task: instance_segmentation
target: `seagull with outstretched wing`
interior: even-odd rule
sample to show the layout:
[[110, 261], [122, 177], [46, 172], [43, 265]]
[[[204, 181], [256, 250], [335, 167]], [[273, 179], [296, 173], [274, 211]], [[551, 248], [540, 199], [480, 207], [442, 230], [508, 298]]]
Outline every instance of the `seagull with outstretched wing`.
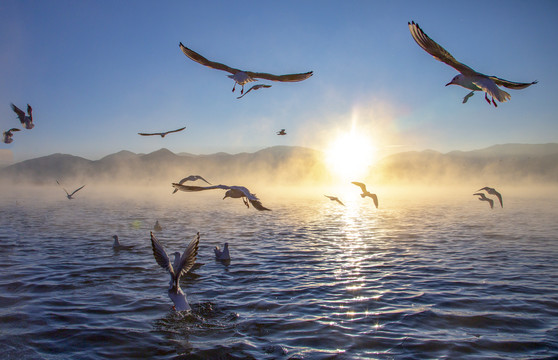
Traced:
[[364, 183], [358, 182], [352, 182], [352, 184], [359, 186], [363, 192], [359, 195], [363, 198], [367, 196], [371, 198], [372, 198], [376, 208], [378, 208], [378, 199], [376, 194], [371, 193], [366, 189], [366, 185]]
[[138, 133], [139, 135], [144, 136], [153, 136], [158, 135], [162, 137], [163, 138], [170, 133], [173, 133], [182, 131], [187, 127], [182, 127], [182, 128], [174, 130], [164, 132], [148, 133]]
[[287, 135], [286, 131], [284, 130], [286, 129], [281, 129], [280, 131], [275, 134], [282, 136]]
[[[205, 182], [210, 185], [212, 184], [208, 182], [208, 181], [201, 176], [199, 175], [190, 175], [180, 180], [178, 183], [180, 185], [187, 181], [192, 181], [201, 180]], [[179, 190], [175, 188], [172, 194], [176, 193]]]
[[478, 200], [483, 201], [487, 201], [492, 209], [493, 209], [494, 201], [491, 199], [487, 197], [486, 197], [484, 193], [474, 193], [473, 195], [479, 196]]
[[[458, 61], [446, 50], [434, 41], [413, 21], [408, 23], [411, 34], [413, 38], [419, 46], [435, 58], [435, 59], [445, 63], [461, 73], [457, 75], [445, 86], [452, 85], [458, 85], [473, 91], [464, 96], [463, 103], [466, 103], [468, 99], [472, 96], [474, 91], [484, 91], [486, 102], [491, 103], [497, 108], [494, 98], [500, 102], [504, 102], [510, 99], [511, 95], [505, 91], [501, 90], [498, 86], [502, 86], [508, 88], [517, 90], [525, 88], [537, 83], [537, 81], [526, 83], [513, 82], [493, 76], [489, 76], [478, 72], [466, 65]], [[492, 97], [491, 102], [488, 98], [489, 94]]]
[[485, 190], [488, 194], [493, 195], [497, 197], [502, 208], [503, 208], [503, 200], [502, 195], [494, 188], [488, 187], [484, 187], [476, 191], [480, 191]]
[[338, 197], [333, 196], [323, 195], [333, 201], [335, 201], [341, 205], [345, 206], [346, 205], [342, 202], [340, 200]]
[[242, 95], [244, 92], [244, 85], [250, 82], [254, 82], [258, 78], [272, 81], [287, 82], [298, 82], [307, 79], [314, 73], [311, 71], [303, 73], [280, 75], [275, 75], [267, 73], [246, 71], [239, 70], [218, 62], [211, 61], [180, 43], [179, 46], [183, 53], [192, 60], [202, 65], [215, 69], [225, 71], [233, 74], [227, 76], [235, 81], [232, 91], [234, 92], [237, 84], [242, 86], [241, 93]]
[[245, 187], [241, 186], [237, 186], [217, 185], [204, 187], [200, 186], [193, 186], [183, 185], [176, 183], [172, 183], [173, 187], [178, 190], [188, 192], [193, 192], [217, 189], [227, 190], [223, 199], [228, 197], [233, 198], [242, 198], [246, 206], [249, 207], [248, 201], [255, 208], [260, 211], [270, 211], [270, 209], [264, 207], [259, 199]]
[[20, 109], [12, 103], [11, 105], [12, 109], [17, 115], [20, 122], [26, 129], [31, 129], [35, 126], [33, 122], [32, 109], [32, 108], [28, 103], [27, 106], [27, 116], [24, 111]]
[[73, 191], [71, 194], [64, 188], [61, 185], [58, 181], [59, 180], [56, 180], [57, 184], [62, 187], [62, 188], [66, 194], [67, 198], [70, 200], [74, 199], [73, 198], [73, 195], [86, 186], [84, 185], [82, 186]]
[[7, 144], [9, 144], [13, 142], [13, 132], [20, 131], [21, 131], [20, 129], [16, 128], [12, 128], [8, 130], [3, 132], [3, 136], [2, 141]]

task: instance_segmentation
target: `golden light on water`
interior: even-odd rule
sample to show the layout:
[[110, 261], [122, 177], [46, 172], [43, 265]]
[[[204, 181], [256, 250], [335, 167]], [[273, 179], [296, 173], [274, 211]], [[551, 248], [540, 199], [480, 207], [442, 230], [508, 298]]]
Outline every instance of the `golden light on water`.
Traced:
[[368, 172], [370, 166], [377, 160], [376, 155], [376, 149], [370, 138], [359, 132], [353, 127], [349, 132], [339, 134], [329, 146], [326, 150], [326, 162], [330, 171], [336, 176], [345, 181], [357, 181], [363, 178]]

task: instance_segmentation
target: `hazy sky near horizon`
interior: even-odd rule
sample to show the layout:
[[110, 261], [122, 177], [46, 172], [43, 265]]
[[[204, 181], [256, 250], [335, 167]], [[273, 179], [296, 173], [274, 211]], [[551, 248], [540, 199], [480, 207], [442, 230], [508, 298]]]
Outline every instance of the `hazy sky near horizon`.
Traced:
[[[16, 133], [12, 144], [1, 143], [0, 148], [12, 150], [15, 161], [64, 152], [93, 160], [124, 149], [143, 154], [165, 147], [174, 152], [206, 153], [255, 151], [272, 145], [292, 145], [324, 150], [338, 135], [355, 127], [358, 132], [368, 135], [381, 154], [401, 151], [431, 149], [442, 151], [476, 149], [503, 143], [558, 143], [558, 69], [555, 63], [558, 56], [556, 17], [558, 9], [557, 1], [475, 1], [463, 2], [369, 1], [52, 1], [0, 0], [0, 131], [20, 126], [10, 106], [12, 102], [23, 109], [28, 102], [34, 108], [35, 128]], [[413, 41], [406, 23], [412, 20], [462, 62], [483, 73], [521, 82], [540, 81], [526, 90], [508, 90], [512, 99], [494, 109], [479, 92], [462, 105], [467, 90], [457, 86], [445, 86], [458, 72], [428, 55]], [[238, 101], [239, 88], [232, 94], [233, 81], [223, 72], [205, 67], [186, 58], [179, 48], [179, 41], [211, 60], [241, 69], [279, 74], [314, 71], [312, 78], [295, 84], [260, 81], [273, 87], [252, 92]], [[186, 131], [164, 137], [141, 137], [136, 133], [170, 130], [185, 126]], [[275, 135], [282, 128], [286, 128], [288, 136]]]

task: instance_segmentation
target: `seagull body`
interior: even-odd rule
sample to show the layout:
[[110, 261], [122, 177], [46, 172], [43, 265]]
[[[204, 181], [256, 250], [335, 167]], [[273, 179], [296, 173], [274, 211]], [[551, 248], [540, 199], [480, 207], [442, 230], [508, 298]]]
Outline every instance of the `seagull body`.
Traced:
[[359, 195], [363, 198], [367, 196], [371, 198], [372, 198], [373, 201], [377, 209], [378, 207], [378, 199], [376, 194], [370, 193], [371, 192], [367, 191], [366, 186], [364, 183], [358, 182], [352, 182], [352, 184], [359, 186], [363, 192]]
[[182, 255], [178, 252], [174, 252], [174, 260], [172, 264], [168, 256], [163, 247], [151, 232], [150, 234], [153, 253], [156, 261], [159, 265], [169, 273], [170, 279], [168, 292], [169, 298], [174, 302], [174, 308], [178, 311], [190, 310], [191, 309], [186, 299], [186, 295], [182, 290], [179, 283], [181, 276], [187, 273], [192, 268], [195, 263], [198, 251], [199, 242], [200, 236], [198, 232], [195, 238], [190, 243]]
[[9, 144], [13, 142], [13, 133], [11, 132], [20, 131], [20, 129], [16, 128], [12, 128], [4, 132], [3, 133], [3, 137], [2, 141], [7, 144]]
[[304, 80], [310, 77], [313, 73], [312, 71], [304, 73], [281, 75], [275, 75], [267, 73], [244, 71], [234, 68], [218, 62], [210, 61], [201, 55], [186, 47], [181, 42], [179, 46], [185, 55], [192, 60], [202, 65], [215, 69], [225, 71], [231, 73], [228, 77], [234, 80], [235, 84], [232, 90], [234, 93], [236, 84], [242, 86], [241, 95], [244, 91], [244, 85], [250, 82], [257, 81], [254, 79], [258, 78], [272, 81], [289, 82], [296, 82]]
[[157, 231], [162, 231], [163, 229], [161, 225], [159, 223], [157, 219], [156, 222], [154, 226], [154, 230]]
[[220, 246], [215, 246], [214, 251], [217, 261], [218, 260], [226, 261], [231, 259], [230, 258], [228, 243], [224, 243], [224, 246], [222, 251], [219, 247]]
[[488, 187], [484, 187], [478, 190], [479, 191], [485, 190], [488, 194], [493, 195], [497, 197], [500, 203], [502, 208], [503, 208], [503, 202], [502, 195], [497, 191], [493, 188]]
[[154, 136], [158, 135], [164, 138], [167, 134], [172, 133], [183, 131], [186, 127], [182, 127], [182, 128], [174, 130], [164, 132], [150, 133], [138, 133], [139, 135], [144, 136]]
[[281, 129], [278, 133], [277, 131], [277, 135], [287, 135], [286, 131], [284, 130], [286, 129]]
[[264, 207], [261, 203], [259, 199], [245, 187], [241, 186], [237, 186], [217, 185], [204, 187], [198, 186], [191, 186], [183, 185], [176, 183], [172, 183], [172, 186], [176, 189], [181, 191], [190, 192], [202, 191], [206, 190], [219, 189], [227, 190], [223, 199], [228, 197], [235, 198], [242, 198], [246, 206], [249, 207], [248, 202], [252, 204], [254, 208], [260, 211], [270, 211], [270, 209]]
[[[462, 103], [466, 103], [468, 99], [472, 96], [474, 91], [484, 91], [486, 102], [491, 103], [497, 108], [494, 98], [500, 102], [504, 102], [510, 99], [510, 94], [500, 89], [498, 86], [503, 86], [507, 88], [518, 90], [537, 83], [537, 81], [526, 83], [513, 82], [493, 76], [488, 76], [478, 72], [466, 65], [457, 61], [452, 55], [441, 46], [434, 41], [413, 21], [408, 24], [412, 36], [419, 46], [435, 58], [435, 59], [445, 63], [461, 73], [457, 75], [445, 86], [452, 85], [459, 85], [472, 91], [465, 96]], [[492, 97], [491, 102], [488, 98], [489, 94]]]
[[121, 245], [119, 241], [119, 239], [117, 235], [113, 235], [114, 240], [113, 247], [114, 250], [128, 250], [133, 248], [133, 246], [129, 246]]
[[243, 97], [251, 91], [254, 90], [258, 90], [262, 88], [269, 88], [272, 86], [270, 85], [261, 84], [258, 84], [254, 85], [245, 93], [238, 97], [236, 98], [239, 99]]
[[340, 201], [338, 197], [333, 196], [323, 195], [333, 201], [335, 201], [341, 205], [345, 206], [345, 204], [344, 203]]
[[[71, 194], [67, 192], [65, 188], [62, 187], [66, 195], [69, 200], [73, 199], [73, 195], [83, 188], [85, 185], [82, 186], [72, 192]], [[58, 181], [59, 180], [56, 180], [57, 184], [61, 186]]]
[[[178, 184], [181, 185], [185, 182], [187, 181], [191, 181], [202, 180], [208, 184], [211, 185], [208, 181], [201, 176], [199, 175], [191, 175], [189, 176], [184, 178], [179, 181]], [[179, 189], [174, 189], [173, 194], [177, 192], [178, 190]]]
[[476, 195], [480, 197], [478, 199], [481, 201], [487, 201], [492, 209], [493, 209], [494, 201], [491, 199], [486, 197], [484, 193], [475, 193], [472, 195]]
[[24, 111], [20, 109], [12, 103], [11, 106], [13, 110], [17, 115], [19, 120], [23, 126], [27, 129], [31, 129], [35, 126], [33, 122], [32, 109], [32, 108], [28, 103], [27, 106], [27, 117]]

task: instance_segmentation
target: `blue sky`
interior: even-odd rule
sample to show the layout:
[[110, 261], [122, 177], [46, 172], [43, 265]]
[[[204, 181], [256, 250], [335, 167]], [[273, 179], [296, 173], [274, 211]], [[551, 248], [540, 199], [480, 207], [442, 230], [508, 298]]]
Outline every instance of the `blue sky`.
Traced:
[[[370, 138], [381, 153], [429, 149], [441, 151], [470, 150], [503, 143], [537, 143], [558, 142], [558, 69], [558, 28], [554, 25], [558, 9], [557, 1], [470, 1], [466, 3], [437, 1], [351, 1], [1, 1], [0, 11], [0, 130], [19, 125], [9, 103], [33, 105], [36, 128], [15, 133], [13, 144], [0, 143], [0, 149], [10, 149], [17, 161], [61, 152], [95, 159], [124, 149], [143, 154], [165, 147], [174, 152], [205, 153], [254, 151], [273, 145], [295, 145], [324, 149], [341, 133], [353, 127]], [[465, 104], [460, 102], [468, 91], [456, 86], [444, 86], [458, 72], [425, 53], [413, 40], [406, 25], [409, 20], [417, 21], [426, 33], [464, 63], [481, 72], [520, 82], [539, 80], [539, 84], [520, 91], [509, 90], [512, 99], [496, 108], [488, 105], [478, 93]], [[274, 86], [251, 93], [238, 101], [227, 73], [206, 68], [186, 58], [178, 48], [179, 41], [208, 58], [237, 68], [278, 74], [314, 71], [314, 77], [299, 83], [266, 82]], [[186, 126], [186, 131], [163, 138], [141, 137], [136, 133], [169, 130]], [[288, 137], [274, 135], [281, 128], [287, 129]]]

